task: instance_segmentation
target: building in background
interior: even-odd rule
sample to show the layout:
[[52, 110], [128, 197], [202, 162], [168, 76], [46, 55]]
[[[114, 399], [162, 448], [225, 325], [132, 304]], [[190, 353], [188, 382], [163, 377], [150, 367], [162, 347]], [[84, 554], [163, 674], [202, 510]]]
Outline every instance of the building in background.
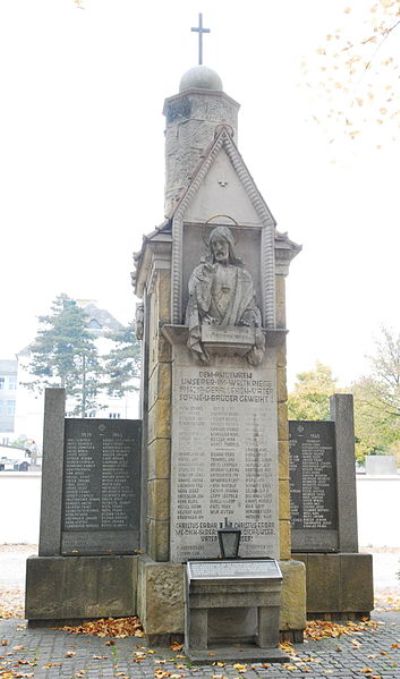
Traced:
[[16, 400], [17, 384], [17, 369], [18, 367], [17, 360], [0, 360], [0, 442], [7, 443], [8, 438], [7, 434], [14, 433], [15, 423]]

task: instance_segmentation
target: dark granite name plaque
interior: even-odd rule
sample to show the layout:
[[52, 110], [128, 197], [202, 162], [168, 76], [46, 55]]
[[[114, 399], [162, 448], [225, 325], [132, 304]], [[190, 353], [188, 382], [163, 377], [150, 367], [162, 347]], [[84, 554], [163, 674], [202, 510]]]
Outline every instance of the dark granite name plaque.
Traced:
[[224, 560], [220, 561], [189, 561], [187, 564], [187, 574], [189, 580], [239, 579], [282, 579], [282, 575], [278, 564], [276, 560]]
[[66, 419], [63, 474], [62, 526], [61, 545], [61, 554], [87, 554], [130, 553], [139, 548], [140, 504], [140, 471], [141, 421], [135, 420], [89, 419]]
[[292, 550], [300, 552], [318, 551], [327, 552], [338, 550], [338, 523], [336, 465], [335, 423], [331, 421], [289, 421], [290, 456], [290, 484], [291, 506]]

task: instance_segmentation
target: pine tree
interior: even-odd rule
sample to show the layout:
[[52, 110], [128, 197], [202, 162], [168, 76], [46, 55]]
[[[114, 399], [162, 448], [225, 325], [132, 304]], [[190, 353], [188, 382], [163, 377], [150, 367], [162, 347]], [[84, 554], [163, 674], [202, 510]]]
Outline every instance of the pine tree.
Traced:
[[122, 397], [127, 392], [134, 391], [139, 388], [133, 383], [134, 378], [139, 377], [141, 364], [141, 344], [136, 338], [133, 322], [106, 336], [114, 342], [115, 346], [104, 359], [105, 360], [104, 367], [105, 380], [103, 384], [105, 389], [110, 396]]
[[34, 379], [25, 385], [40, 394], [46, 386], [59, 386], [65, 388], [67, 397], [74, 403], [71, 414], [84, 417], [90, 415], [96, 408], [96, 398], [98, 391], [100, 366], [96, 346], [86, 326], [85, 312], [77, 304], [75, 300], [71, 299], [66, 294], [61, 294], [53, 301], [50, 315], [39, 316], [40, 328], [34, 341], [30, 346], [30, 361], [27, 367]]

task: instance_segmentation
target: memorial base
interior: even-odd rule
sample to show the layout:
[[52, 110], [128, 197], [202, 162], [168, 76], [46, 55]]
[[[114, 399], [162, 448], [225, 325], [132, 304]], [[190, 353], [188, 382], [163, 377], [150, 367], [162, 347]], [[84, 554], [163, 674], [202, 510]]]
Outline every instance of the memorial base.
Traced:
[[307, 617], [312, 618], [339, 619], [350, 619], [368, 617], [374, 606], [372, 554], [346, 553], [327, 554], [319, 553], [296, 553], [295, 558], [306, 565], [307, 611]]
[[[156, 645], [162, 640], [174, 638], [183, 634], [184, 630], [185, 604], [185, 565], [168, 562], [155, 562], [146, 555], [138, 557], [137, 613], [141, 621], [149, 643]], [[278, 562], [283, 576], [279, 627], [280, 631], [280, 640], [290, 641], [301, 643], [303, 639], [303, 633], [306, 623], [306, 606], [305, 565], [300, 561], [288, 560]]]
[[25, 616], [30, 622], [45, 621], [81, 620], [90, 618], [131, 616], [136, 614], [137, 566], [138, 557], [131, 555], [111, 555], [113, 556], [67, 557], [58, 556], [42, 557], [31, 557], [27, 559], [26, 576], [26, 597]]

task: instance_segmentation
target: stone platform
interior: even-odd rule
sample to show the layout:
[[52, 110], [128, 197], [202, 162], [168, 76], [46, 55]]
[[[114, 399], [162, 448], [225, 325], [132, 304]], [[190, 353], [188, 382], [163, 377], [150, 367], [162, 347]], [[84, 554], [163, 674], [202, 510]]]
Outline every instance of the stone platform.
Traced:
[[315, 553], [296, 553], [295, 558], [303, 562], [306, 568], [307, 614], [308, 618], [329, 617], [333, 619], [358, 618], [368, 616], [374, 607], [373, 576], [372, 554], [350, 553], [335, 553], [331, 554]]
[[136, 614], [137, 566], [138, 557], [127, 555], [110, 556], [44, 557], [28, 557], [26, 568], [26, 599], [25, 616], [30, 621], [42, 621], [75, 620], [91, 618], [132, 616]]

